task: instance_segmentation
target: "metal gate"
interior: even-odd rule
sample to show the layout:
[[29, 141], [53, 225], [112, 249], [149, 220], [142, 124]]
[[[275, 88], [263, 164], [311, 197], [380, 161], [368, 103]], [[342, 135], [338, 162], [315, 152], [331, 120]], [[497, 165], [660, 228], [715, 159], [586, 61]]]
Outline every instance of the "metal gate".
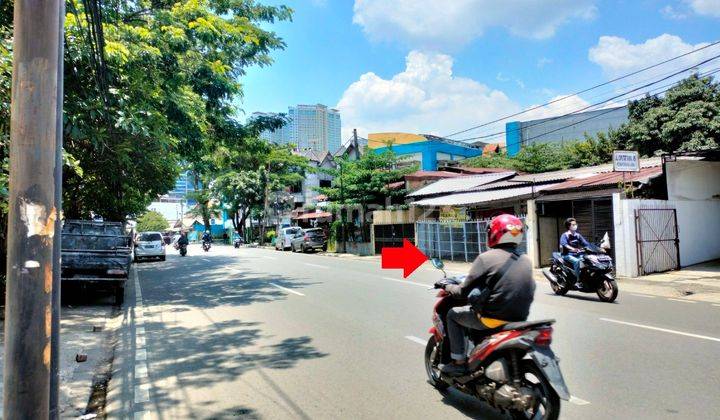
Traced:
[[638, 260], [638, 273], [641, 275], [672, 270], [680, 268], [679, 242], [677, 224], [677, 215], [675, 209], [635, 209], [635, 217], [636, 237]]
[[[446, 260], [472, 262], [482, 252], [487, 251], [487, 225], [490, 219], [460, 222], [420, 221], [416, 222], [417, 246], [429, 257], [435, 257]], [[521, 253], [526, 253], [526, 241], [524, 237], [517, 250]], [[520, 217], [524, 223], [524, 216]]]
[[375, 253], [379, 255], [384, 247], [403, 247], [403, 239], [407, 239], [414, 244], [415, 240], [415, 226], [412, 222], [407, 224], [374, 225], [374, 233]]

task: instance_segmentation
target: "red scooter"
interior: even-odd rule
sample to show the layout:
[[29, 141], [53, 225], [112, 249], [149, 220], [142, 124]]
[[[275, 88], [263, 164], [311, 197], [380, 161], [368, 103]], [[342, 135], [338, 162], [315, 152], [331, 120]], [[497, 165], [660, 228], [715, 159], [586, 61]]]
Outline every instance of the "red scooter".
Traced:
[[[560, 399], [569, 400], [570, 395], [559, 367], [558, 361], [550, 347], [552, 336], [554, 320], [547, 320], [509, 323], [497, 328], [481, 331], [469, 330], [468, 373], [462, 376], [448, 376], [441, 373], [440, 365], [450, 363], [450, 345], [447, 337], [446, 319], [448, 311], [453, 307], [467, 305], [467, 300], [454, 298], [441, 289], [433, 313], [433, 327], [428, 331], [431, 335], [426, 346], [425, 357], [426, 370], [431, 384], [442, 391], [452, 386], [463, 392], [483, 400], [492, 406], [511, 415], [515, 419], [558, 419], [560, 411]], [[464, 278], [448, 278], [442, 280], [448, 284], [460, 284]], [[438, 259], [432, 259], [433, 266], [442, 270], [444, 264]]]

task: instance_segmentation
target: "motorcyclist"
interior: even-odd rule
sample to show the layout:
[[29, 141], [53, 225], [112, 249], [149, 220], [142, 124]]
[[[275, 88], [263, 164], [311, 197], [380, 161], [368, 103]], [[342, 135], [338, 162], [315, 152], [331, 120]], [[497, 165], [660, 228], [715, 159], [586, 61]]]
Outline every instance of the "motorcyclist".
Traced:
[[202, 236], [202, 242], [205, 243], [211, 243], [212, 241], [212, 237], [210, 233], [211, 232], [205, 231]]
[[572, 218], [568, 218], [565, 222], [566, 232], [561, 235], [560, 240], [560, 245], [562, 249], [563, 260], [573, 265], [576, 284], [576, 288], [581, 289], [582, 285], [580, 279], [580, 264], [582, 260], [581, 252], [583, 252], [583, 248], [589, 246], [588, 242], [578, 231], [577, 233], [578, 225], [576, 219]]
[[[529, 310], [534, 297], [535, 285], [532, 275], [532, 265], [528, 256], [518, 254], [516, 247], [521, 243], [524, 232], [524, 223], [513, 215], [503, 214], [492, 219], [488, 226], [487, 244], [491, 249], [479, 255], [475, 260], [466, 279], [459, 285], [447, 284], [443, 282], [436, 283], [436, 287], [443, 288], [453, 296], [461, 298], [470, 298], [471, 305], [451, 308], [447, 316], [447, 326], [452, 362], [441, 367], [442, 372], [449, 375], [461, 375], [467, 372], [465, 328], [481, 330], [496, 328], [510, 322], [525, 321], [529, 314]], [[488, 281], [495, 284], [488, 285]]]
[[177, 241], [178, 248], [179, 247], [184, 246], [187, 246], [189, 243], [188, 237], [186, 232], [181, 232], [180, 236]]

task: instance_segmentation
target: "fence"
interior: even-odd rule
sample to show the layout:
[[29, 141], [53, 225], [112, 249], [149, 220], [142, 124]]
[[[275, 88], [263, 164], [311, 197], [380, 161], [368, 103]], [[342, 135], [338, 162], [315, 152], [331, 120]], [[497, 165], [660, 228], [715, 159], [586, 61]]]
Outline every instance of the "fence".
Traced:
[[[461, 222], [421, 221], [416, 222], [417, 246], [429, 257], [435, 257], [446, 260], [472, 262], [480, 253], [487, 251], [487, 225], [491, 219]], [[526, 237], [518, 247], [519, 252], [526, 253]], [[520, 217], [523, 222], [525, 217]]]

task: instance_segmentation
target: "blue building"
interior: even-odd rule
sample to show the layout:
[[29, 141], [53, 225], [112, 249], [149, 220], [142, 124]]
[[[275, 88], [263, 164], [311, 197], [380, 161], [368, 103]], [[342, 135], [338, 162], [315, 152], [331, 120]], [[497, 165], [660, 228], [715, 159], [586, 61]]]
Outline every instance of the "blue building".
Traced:
[[561, 143], [568, 141], [584, 140], [585, 135], [594, 136], [600, 132], [606, 132], [613, 128], [617, 128], [628, 121], [628, 109], [626, 105], [621, 107], [590, 111], [557, 117], [525, 121], [514, 121], [506, 123], [505, 131], [507, 152], [508, 156], [515, 156], [523, 146], [539, 143]]
[[391, 150], [398, 156], [400, 162], [409, 166], [414, 164], [419, 165], [421, 170], [430, 171], [436, 171], [439, 165], [482, 155], [482, 150], [465, 143], [453, 141], [445, 138], [429, 135], [419, 135], [404, 133], [370, 133], [368, 137], [368, 148], [376, 153], [381, 153]]

